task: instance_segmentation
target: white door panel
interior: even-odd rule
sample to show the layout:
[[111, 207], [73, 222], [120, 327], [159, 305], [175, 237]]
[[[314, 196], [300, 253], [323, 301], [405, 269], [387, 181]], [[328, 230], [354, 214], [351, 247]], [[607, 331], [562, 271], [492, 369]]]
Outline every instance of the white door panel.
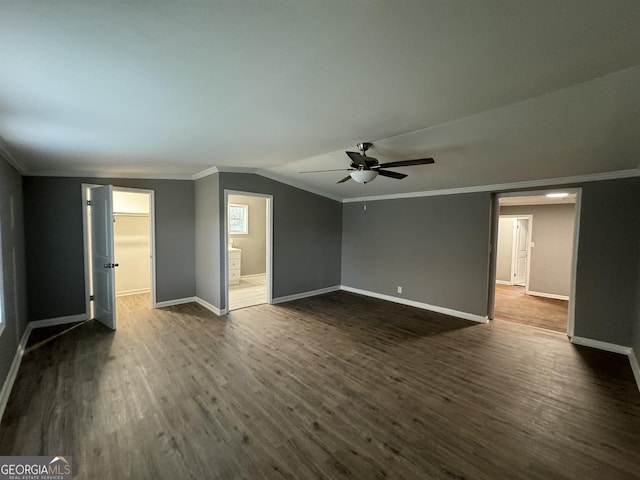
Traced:
[[99, 187], [91, 188], [91, 220], [90, 224], [91, 232], [91, 257], [93, 281], [94, 311], [94, 318], [108, 327], [116, 330], [114, 255], [113, 222], [112, 185]]
[[514, 276], [514, 284], [519, 285], [525, 285], [527, 275], [528, 257], [528, 247], [529, 227], [529, 223], [528, 219], [517, 219], [516, 226], [516, 244]]

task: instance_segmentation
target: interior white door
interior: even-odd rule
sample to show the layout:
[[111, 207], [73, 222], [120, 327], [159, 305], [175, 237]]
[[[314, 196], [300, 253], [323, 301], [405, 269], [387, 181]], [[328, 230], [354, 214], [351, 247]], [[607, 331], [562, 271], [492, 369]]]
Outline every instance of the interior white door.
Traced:
[[525, 285], [527, 275], [528, 259], [528, 247], [529, 227], [529, 223], [528, 219], [517, 219], [516, 224], [515, 258], [514, 271], [514, 285]]
[[90, 188], [91, 196], [91, 220], [90, 224], [91, 232], [91, 252], [94, 310], [94, 318], [108, 327], [114, 330], [116, 329], [115, 280], [114, 268], [117, 266], [114, 261], [113, 206], [113, 189], [111, 185]]

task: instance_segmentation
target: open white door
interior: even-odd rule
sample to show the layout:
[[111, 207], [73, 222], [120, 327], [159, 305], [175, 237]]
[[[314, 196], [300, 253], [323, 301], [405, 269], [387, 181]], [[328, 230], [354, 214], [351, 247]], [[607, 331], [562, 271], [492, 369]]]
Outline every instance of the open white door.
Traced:
[[114, 188], [110, 185], [91, 188], [91, 213], [90, 217], [92, 280], [93, 284], [94, 318], [108, 327], [114, 330], [116, 329], [115, 292], [115, 278], [114, 269], [117, 265], [114, 261], [113, 208], [112, 201], [112, 192]]
[[527, 276], [528, 258], [528, 253], [529, 223], [528, 219], [517, 219], [516, 224], [515, 258], [513, 283], [516, 285], [525, 285]]

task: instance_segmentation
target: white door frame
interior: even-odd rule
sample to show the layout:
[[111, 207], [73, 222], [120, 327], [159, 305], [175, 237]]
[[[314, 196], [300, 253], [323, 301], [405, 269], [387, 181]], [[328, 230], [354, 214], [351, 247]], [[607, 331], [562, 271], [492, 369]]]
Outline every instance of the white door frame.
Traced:
[[[151, 252], [151, 287], [152, 307], [157, 309], [156, 292], [156, 252], [155, 229], [155, 190], [121, 187], [113, 185], [113, 191], [140, 193], [149, 195], [149, 212], [150, 230]], [[87, 190], [93, 187], [103, 186], [100, 184], [88, 184], [84, 183], [81, 185], [82, 193], [83, 236], [84, 258], [85, 288], [85, 307], [88, 318], [92, 318], [93, 314], [91, 307], [90, 296], [89, 255], [87, 207]]]
[[224, 200], [222, 220], [223, 246], [224, 253], [223, 254], [222, 276], [225, 302], [225, 307], [221, 313], [223, 315], [229, 312], [229, 301], [228, 266], [229, 262], [228, 257], [228, 213], [229, 195], [233, 195], [264, 198], [266, 199], [266, 269], [267, 291], [267, 304], [273, 304], [273, 290], [272, 286], [273, 282], [273, 195], [253, 192], [224, 189]]
[[512, 218], [516, 220], [513, 224], [512, 241], [511, 263], [510, 280], [510, 285], [515, 285], [513, 280], [515, 276], [517, 249], [516, 242], [517, 236], [517, 219], [527, 219], [529, 223], [527, 238], [527, 259], [525, 285], [525, 293], [529, 293], [530, 268], [531, 260], [531, 247], [532, 235], [533, 215], [528, 214], [526, 215], [499, 215], [499, 218]]
[[[546, 194], [561, 191], [576, 195], [575, 200], [573, 242], [571, 265], [570, 291], [568, 308], [567, 331], [567, 336], [570, 338], [574, 336], [575, 324], [575, 303], [578, 251], [580, 228], [580, 216], [581, 208], [582, 188], [578, 187], [566, 188], [560, 187], [551, 187], [540, 190], [496, 193], [493, 199], [492, 210], [494, 212], [492, 216], [491, 237], [493, 243], [490, 247], [489, 297], [487, 317], [493, 320], [495, 307], [494, 303], [496, 286], [497, 242], [497, 237], [499, 213], [500, 208], [499, 201], [502, 198], [546, 195]], [[524, 217], [527, 215], [515, 215], [515, 217]], [[529, 282], [529, 277], [527, 277], [527, 289]], [[527, 274], [529, 275], [529, 268]]]

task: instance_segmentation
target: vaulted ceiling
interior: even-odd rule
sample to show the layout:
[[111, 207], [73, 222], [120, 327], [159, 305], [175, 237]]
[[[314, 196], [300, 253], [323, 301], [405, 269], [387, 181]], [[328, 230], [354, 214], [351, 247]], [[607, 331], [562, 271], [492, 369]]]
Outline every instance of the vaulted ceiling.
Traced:
[[352, 182], [336, 185], [344, 173], [299, 174], [304, 170], [347, 168], [345, 150], [364, 140], [375, 143], [369, 154], [383, 161], [429, 156], [436, 158], [436, 165], [397, 169], [410, 175], [402, 181], [381, 177], [365, 187], [367, 195], [374, 195], [484, 185], [637, 169], [640, 161], [640, 3], [634, 0], [466, 1], [341, 2], [277, 0], [210, 2], [109, 2], [12, 0], [0, 2], [0, 136], [5, 149], [29, 174], [98, 175], [188, 178], [211, 167], [255, 169], [339, 198], [363, 196], [363, 186]]

